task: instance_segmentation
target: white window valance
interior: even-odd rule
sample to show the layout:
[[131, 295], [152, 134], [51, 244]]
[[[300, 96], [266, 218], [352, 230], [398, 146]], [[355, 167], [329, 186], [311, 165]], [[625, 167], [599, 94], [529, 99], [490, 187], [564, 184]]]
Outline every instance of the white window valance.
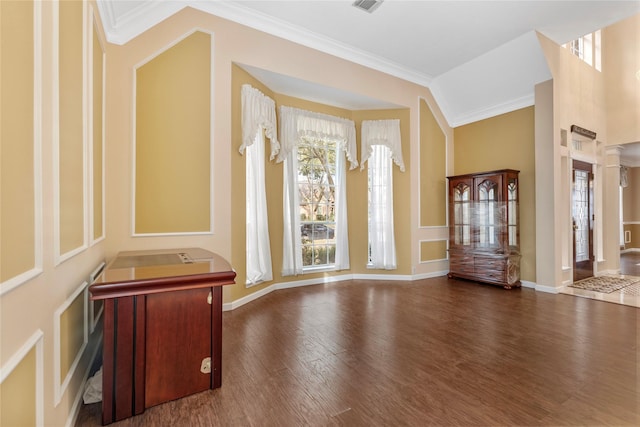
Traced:
[[365, 163], [372, 154], [374, 145], [382, 145], [388, 147], [390, 151], [391, 157], [396, 165], [397, 165], [403, 173], [405, 169], [402, 153], [400, 126], [400, 119], [391, 119], [389, 120], [366, 120], [362, 122], [361, 155], [361, 170], [364, 169]]
[[277, 139], [276, 110], [275, 101], [247, 83], [242, 86], [241, 98], [242, 106], [242, 143], [239, 149], [240, 153], [244, 152], [245, 148], [252, 145], [258, 132], [264, 131], [271, 144], [271, 150], [270, 159], [273, 160], [280, 150], [280, 145]]
[[344, 152], [350, 164], [349, 170], [358, 167], [355, 125], [353, 121], [329, 115], [284, 106], [280, 106], [280, 138], [281, 148], [277, 158], [277, 162], [283, 161], [303, 137], [312, 138], [318, 138], [334, 140]]

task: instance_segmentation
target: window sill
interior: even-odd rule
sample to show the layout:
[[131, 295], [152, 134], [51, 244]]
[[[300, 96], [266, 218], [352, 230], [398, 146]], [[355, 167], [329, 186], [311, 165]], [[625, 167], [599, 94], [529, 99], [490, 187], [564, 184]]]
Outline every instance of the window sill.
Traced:
[[334, 265], [330, 265], [332, 266], [327, 266], [307, 267], [303, 267], [303, 274], [308, 274], [322, 272], [336, 271], [336, 269]]

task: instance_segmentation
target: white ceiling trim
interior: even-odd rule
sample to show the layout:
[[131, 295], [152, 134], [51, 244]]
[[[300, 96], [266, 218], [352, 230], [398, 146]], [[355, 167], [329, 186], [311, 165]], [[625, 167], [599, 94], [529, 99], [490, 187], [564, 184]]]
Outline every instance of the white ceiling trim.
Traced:
[[279, 20], [250, 8], [230, 2], [220, 1], [174, 1], [164, 2], [148, 0], [125, 15], [121, 18], [116, 18], [112, 6], [113, 2], [97, 0], [107, 39], [111, 43], [123, 45], [163, 20], [187, 6], [255, 29], [323, 52], [394, 76], [427, 87], [433, 78], [428, 75], [419, 73], [379, 56], [374, 55], [327, 37], [319, 35], [285, 21]]
[[123, 45], [131, 40], [180, 10], [188, 6], [188, 2], [174, 1], [161, 1], [147, 0], [119, 17], [114, 9], [115, 2], [111, 1], [97, 0], [97, 3], [101, 18], [107, 41], [114, 44]]
[[426, 87], [431, 81], [431, 76], [416, 72], [379, 56], [374, 55], [338, 41], [309, 31], [303, 28], [260, 12], [254, 9], [230, 2], [209, 2], [196, 1], [188, 3], [192, 7], [202, 11], [252, 28], [323, 52], [394, 76]]

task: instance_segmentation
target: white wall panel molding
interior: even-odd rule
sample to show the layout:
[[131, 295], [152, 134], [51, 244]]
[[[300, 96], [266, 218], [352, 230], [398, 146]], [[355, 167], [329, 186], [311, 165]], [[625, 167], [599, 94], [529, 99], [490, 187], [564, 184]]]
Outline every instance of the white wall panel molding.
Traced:
[[[94, 332], [98, 322], [104, 310], [104, 302], [102, 301], [99, 302], [94, 300], [89, 300], [89, 313], [90, 333]], [[89, 277], [88, 286], [91, 285], [102, 272], [107, 264], [103, 261], [93, 270]]]
[[[75, 373], [88, 342], [89, 329], [88, 312], [88, 291], [87, 287], [88, 283], [85, 281], [76, 289], [54, 313], [54, 390], [54, 404], [57, 406], [61, 401], [62, 397]], [[75, 302], [77, 298], [82, 298], [83, 306], [83, 320], [82, 324], [83, 332], [83, 342], [74, 357], [74, 359], [63, 380], [61, 369], [61, 339], [62, 341], [61, 320], [62, 316], [69, 307]]]
[[[100, 18], [97, 13], [92, 4], [88, 4], [88, 23], [89, 27], [87, 37], [88, 60], [85, 61], [88, 67], [88, 98], [87, 105], [89, 109], [88, 120], [88, 157], [87, 161], [89, 170], [88, 175], [88, 192], [89, 196], [88, 201], [89, 212], [88, 219], [88, 233], [90, 247], [105, 239], [106, 233], [105, 228], [106, 224], [105, 167], [105, 141], [106, 95], [106, 55], [105, 42], [97, 29], [97, 22]], [[94, 191], [94, 157], [95, 153], [94, 140], [94, 98], [96, 91], [100, 91], [102, 100], [101, 107], [101, 119], [102, 123], [101, 130], [101, 168], [102, 172], [101, 183], [101, 208], [102, 206], [101, 224], [102, 236], [94, 237], [95, 216], [94, 207], [95, 196]], [[94, 62], [95, 55], [102, 55], [102, 83], [101, 87], [97, 88], [93, 86]], [[101, 52], [95, 52], [93, 46], [93, 37], [96, 33], [101, 48]]]
[[43, 269], [43, 199], [42, 186], [43, 180], [42, 165], [42, 87], [43, 83], [42, 60], [42, 3], [38, 1], [33, 1], [33, 34], [34, 38], [33, 55], [34, 77], [33, 108], [33, 156], [34, 202], [34, 264], [33, 268], [0, 283], [0, 296], [23, 284], [42, 273]]
[[[448, 252], [449, 246], [448, 235], [446, 238], [436, 239], [422, 239], [418, 241], [419, 255], [418, 259], [420, 264], [426, 264], [442, 262], [448, 262], [449, 258], [448, 257]], [[445, 258], [425, 260], [424, 262], [422, 259], [422, 242], [445, 242], [447, 254], [446, 252]]]
[[5, 380], [35, 346], [36, 369], [35, 376], [36, 382], [35, 387], [36, 399], [35, 404], [36, 412], [35, 416], [36, 422], [36, 426], [40, 427], [44, 425], [44, 358], [43, 341], [44, 333], [39, 329], [31, 335], [31, 336], [16, 353], [14, 353], [0, 369], [0, 384], [4, 382]]
[[61, 252], [61, 231], [60, 227], [61, 213], [60, 199], [61, 195], [60, 180], [60, 80], [60, 39], [59, 0], [54, 0], [52, 9], [53, 21], [52, 77], [54, 83], [52, 92], [53, 108], [53, 183], [54, 205], [53, 213], [54, 219], [54, 264], [58, 265], [84, 251], [88, 248], [89, 225], [88, 168], [88, 119], [89, 115], [88, 108], [88, 76], [89, 63], [88, 47], [89, 41], [88, 34], [91, 18], [88, 3], [83, 1], [82, 20], [82, 125], [82, 154], [83, 164], [82, 168], [83, 202], [82, 211], [83, 224], [82, 228], [83, 234], [83, 241], [81, 245], [64, 253]]
[[[132, 237], [160, 237], [195, 236], [210, 235], [214, 234], [214, 212], [215, 208], [214, 203], [214, 147], [214, 135], [215, 107], [214, 103], [215, 95], [214, 52], [215, 46], [214, 37], [214, 33], [204, 28], [195, 27], [171, 41], [154, 52], [135, 65], [132, 72], [132, 118], [131, 116], [132, 130], [131, 141], [133, 141], [131, 151], [131, 213], [130, 220]], [[196, 32], [200, 32], [209, 35], [211, 39], [210, 48], [210, 59], [211, 63], [210, 80], [210, 139], [209, 143], [210, 159], [209, 165], [210, 177], [210, 199], [209, 208], [210, 212], [209, 225], [209, 230], [190, 232], [142, 233], [136, 233], [136, 169], [137, 157], [136, 153], [137, 149], [137, 121], [136, 117], [137, 109], [137, 70], [143, 66], [178, 44]]]

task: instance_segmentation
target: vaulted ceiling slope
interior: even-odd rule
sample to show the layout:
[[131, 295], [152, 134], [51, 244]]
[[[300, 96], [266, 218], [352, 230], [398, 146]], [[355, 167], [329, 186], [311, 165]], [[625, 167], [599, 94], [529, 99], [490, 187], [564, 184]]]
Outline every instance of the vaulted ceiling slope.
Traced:
[[[453, 127], [532, 105], [535, 84], [550, 79], [551, 75], [536, 36], [537, 31], [560, 45], [640, 12], [640, 1], [480, 1], [416, 1], [386, 0], [372, 14], [352, 7], [353, 0], [305, 1], [124, 0], [97, 0], [108, 41], [117, 44], [123, 44], [187, 6], [281, 37], [430, 88], [449, 123]], [[304, 90], [298, 82], [296, 92], [289, 95], [304, 96]], [[383, 108], [373, 102], [365, 108]]]

